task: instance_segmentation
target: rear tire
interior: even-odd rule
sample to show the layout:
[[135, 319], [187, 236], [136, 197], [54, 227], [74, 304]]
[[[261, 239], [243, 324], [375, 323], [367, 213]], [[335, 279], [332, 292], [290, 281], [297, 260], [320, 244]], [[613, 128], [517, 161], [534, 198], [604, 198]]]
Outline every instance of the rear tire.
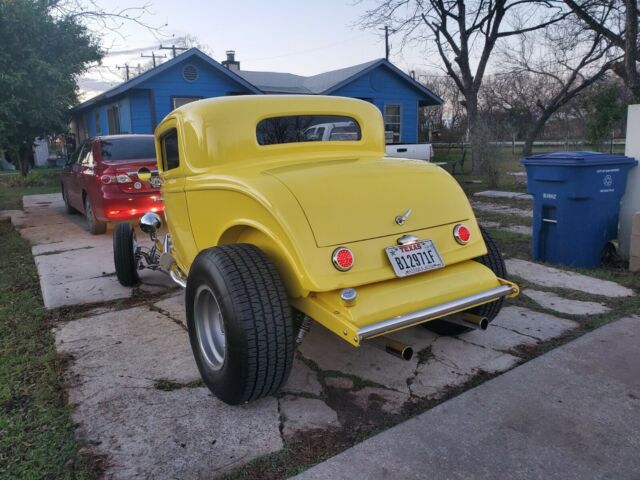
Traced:
[[[497, 277], [506, 278], [506, 267], [501, 253], [495, 242], [488, 233], [486, 229], [480, 226], [480, 230], [487, 249], [487, 254], [481, 257], [474, 259], [492, 270]], [[425, 327], [441, 335], [449, 336], [462, 334], [471, 331], [473, 329], [439, 320], [434, 320], [424, 324]], [[494, 320], [502, 308], [504, 301], [504, 296], [499, 299], [468, 310], [469, 313], [487, 318], [489, 322]]]
[[105, 234], [107, 227], [107, 223], [105, 222], [99, 221], [96, 217], [89, 199], [88, 195], [84, 199], [85, 215], [88, 229], [91, 234], [96, 235]]
[[237, 405], [276, 393], [287, 380], [292, 366], [295, 344], [294, 328], [286, 290], [275, 267], [261, 250], [255, 246], [247, 244], [236, 244], [215, 247], [202, 251], [196, 258], [189, 272], [186, 291], [186, 307], [188, 331], [195, 360], [205, 384], [219, 399], [230, 405]]
[[115, 265], [117, 278], [120, 284], [126, 287], [130, 287], [136, 285], [139, 280], [135, 256], [137, 245], [134, 229], [129, 223], [118, 223], [114, 231], [113, 238], [114, 263]]
[[74, 214], [78, 213], [78, 211], [70, 205], [68, 199], [66, 191], [63, 184], [62, 186], [61, 184], [61, 192], [65, 206], [66, 213], [69, 214]]

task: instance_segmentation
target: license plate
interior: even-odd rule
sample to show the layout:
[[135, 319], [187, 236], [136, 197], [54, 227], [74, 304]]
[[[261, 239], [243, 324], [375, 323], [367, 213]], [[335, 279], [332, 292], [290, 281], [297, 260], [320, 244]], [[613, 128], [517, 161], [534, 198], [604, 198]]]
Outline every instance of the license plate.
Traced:
[[410, 244], [387, 247], [385, 250], [391, 264], [397, 277], [403, 277], [419, 273], [444, 267], [444, 263], [439, 254], [432, 240], [423, 240]]

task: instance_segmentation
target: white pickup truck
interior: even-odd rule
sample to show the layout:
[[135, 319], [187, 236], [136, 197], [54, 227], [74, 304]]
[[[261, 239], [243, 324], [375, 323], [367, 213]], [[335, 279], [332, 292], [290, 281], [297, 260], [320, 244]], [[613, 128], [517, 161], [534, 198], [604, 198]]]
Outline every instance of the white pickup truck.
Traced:
[[[359, 138], [359, 128], [352, 122], [335, 122], [314, 125], [304, 131], [304, 139], [312, 141], [347, 140], [351, 139], [356, 140]], [[433, 158], [433, 150], [431, 144], [423, 143], [415, 144], [387, 144], [386, 149], [387, 156], [414, 159], [429, 161]]]
[[386, 144], [386, 152], [388, 156], [395, 157], [414, 159], [429, 161], [433, 158], [433, 149], [431, 144], [425, 143], [418, 143], [414, 144]]

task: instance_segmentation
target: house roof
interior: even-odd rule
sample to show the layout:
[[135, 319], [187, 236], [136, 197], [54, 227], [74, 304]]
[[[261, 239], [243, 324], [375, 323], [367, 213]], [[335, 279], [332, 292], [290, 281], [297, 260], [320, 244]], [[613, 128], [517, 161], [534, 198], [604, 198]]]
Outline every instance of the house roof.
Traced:
[[188, 58], [194, 56], [199, 58], [216, 70], [226, 75], [252, 92], [258, 94], [262, 93], [259, 89], [238, 75], [233, 71], [228, 69], [195, 47], [190, 49], [165, 62], [158, 66], [147, 71], [100, 94], [73, 107], [71, 111], [78, 111], [107, 99], [115, 97], [137, 86], [143, 82], [161, 73]]
[[385, 59], [377, 59], [368, 62], [307, 77], [286, 73], [239, 70], [236, 73], [265, 93], [281, 93], [330, 94], [359, 77], [382, 65], [391, 70], [435, 102], [442, 103], [440, 98], [423, 85], [403, 72]]
[[440, 104], [444, 102], [426, 87], [402, 71], [385, 59], [377, 59], [368, 62], [307, 77], [288, 73], [251, 71], [243, 70], [230, 70], [196, 48], [192, 48], [166, 62], [144, 73], [74, 107], [70, 110], [76, 112], [102, 101], [119, 95], [192, 56], [196, 56], [218, 71], [240, 84], [255, 94], [267, 93], [312, 94], [330, 94], [361, 76], [378, 67], [383, 66], [391, 70], [436, 104]]
[[254, 71], [241, 70], [236, 73], [260, 89], [264, 92], [275, 93], [292, 93], [321, 94], [335, 85], [360, 73], [370, 65], [379, 61], [375, 60], [350, 67], [331, 71], [308, 77], [286, 73]]

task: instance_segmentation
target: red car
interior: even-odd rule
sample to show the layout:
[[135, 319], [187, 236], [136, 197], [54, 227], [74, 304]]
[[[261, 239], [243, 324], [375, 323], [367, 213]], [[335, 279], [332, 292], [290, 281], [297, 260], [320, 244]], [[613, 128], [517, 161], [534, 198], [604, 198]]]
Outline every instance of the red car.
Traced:
[[[69, 213], [83, 212], [86, 218], [89, 231], [93, 234], [103, 234], [106, 230], [107, 222], [136, 219], [147, 212], [162, 212], [164, 208], [160, 194], [160, 180], [158, 176], [153, 135], [113, 135], [96, 137], [83, 142], [70, 158], [63, 170], [61, 177], [62, 195]], [[154, 174], [149, 182], [140, 181], [136, 174], [142, 166], [147, 168]]]

